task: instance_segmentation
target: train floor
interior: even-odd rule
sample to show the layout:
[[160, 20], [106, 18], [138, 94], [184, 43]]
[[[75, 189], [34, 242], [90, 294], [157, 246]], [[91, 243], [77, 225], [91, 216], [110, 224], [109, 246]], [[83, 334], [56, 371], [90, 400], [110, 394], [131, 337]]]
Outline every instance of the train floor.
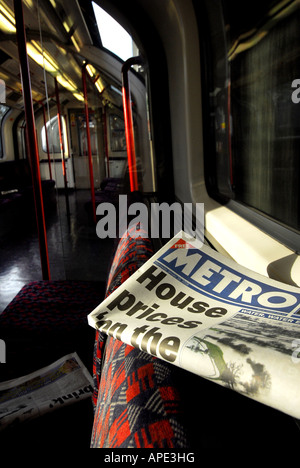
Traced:
[[[51, 280], [71, 280], [106, 281], [108, 268], [114, 243], [114, 239], [98, 239], [96, 232], [96, 227], [89, 215], [85, 205], [90, 201], [90, 190], [79, 190], [69, 192], [68, 197], [69, 211], [63, 191], [57, 194], [57, 208], [46, 211], [46, 227]], [[0, 314], [4, 309], [24, 285], [31, 281], [42, 280], [42, 274], [39, 251], [39, 245], [34, 215], [26, 221], [21, 223], [17, 220], [10, 233], [6, 238], [0, 240]]]
[[[86, 206], [90, 199], [90, 190], [77, 190], [68, 193], [68, 209], [64, 193], [57, 193], [57, 203], [56, 207], [46, 211], [46, 224], [51, 280], [65, 280], [94, 281], [103, 285], [102, 289], [103, 293], [114, 244], [114, 239], [99, 239], [96, 234], [96, 224], [91, 220]], [[90, 442], [93, 415], [91, 399], [89, 399], [46, 415], [31, 422], [22, 424], [10, 431], [0, 431], [0, 448], [22, 447], [27, 448], [42, 447], [58, 447], [64, 443], [64, 447], [88, 448]], [[9, 235], [5, 239], [1, 239], [0, 248], [0, 314], [11, 301], [16, 296], [23, 286], [33, 281], [43, 280], [42, 275], [39, 252], [39, 245], [34, 216], [28, 218], [25, 224], [16, 222]], [[58, 358], [48, 353], [49, 365]], [[92, 341], [90, 351], [90, 364], [92, 364]], [[5, 363], [0, 364], [0, 373], [1, 367], [9, 364]], [[25, 375], [21, 368], [20, 376]]]

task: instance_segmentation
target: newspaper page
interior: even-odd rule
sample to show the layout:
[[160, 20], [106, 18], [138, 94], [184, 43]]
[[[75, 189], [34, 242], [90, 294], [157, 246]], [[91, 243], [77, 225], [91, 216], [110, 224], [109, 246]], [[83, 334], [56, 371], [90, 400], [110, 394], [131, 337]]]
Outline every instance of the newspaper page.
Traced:
[[5, 382], [0, 382], [0, 430], [10, 427], [24, 421], [35, 418], [48, 412], [90, 397], [93, 391], [93, 382], [90, 374], [76, 353], [72, 353], [65, 356], [48, 366], [25, 376]]
[[91, 326], [142, 350], [194, 373], [223, 385], [299, 419], [300, 411], [300, 288], [290, 286], [257, 274], [245, 268], [182, 232], [170, 241], [95, 309], [88, 315], [88, 321]]

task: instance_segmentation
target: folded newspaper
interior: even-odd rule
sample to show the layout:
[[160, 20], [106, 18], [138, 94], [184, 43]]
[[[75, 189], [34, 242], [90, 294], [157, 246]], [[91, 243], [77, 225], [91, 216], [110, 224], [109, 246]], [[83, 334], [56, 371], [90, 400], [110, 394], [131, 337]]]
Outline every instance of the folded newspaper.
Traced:
[[287, 285], [250, 271], [182, 232], [167, 244], [89, 314], [88, 321], [90, 325], [126, 343], [201, 376], [223, 385], [299, 419], [300, 415], [300, 288]]
[[32, 419], [54, 410], [78, 401], [91, 397], [93, 390], [93, 382], [90, 374], [76, 353], [72, 353], [65, 356], [48, 366], [25, 376], [5, 382], [0, 382], [0, 430], [16, 425], [21, 422]]

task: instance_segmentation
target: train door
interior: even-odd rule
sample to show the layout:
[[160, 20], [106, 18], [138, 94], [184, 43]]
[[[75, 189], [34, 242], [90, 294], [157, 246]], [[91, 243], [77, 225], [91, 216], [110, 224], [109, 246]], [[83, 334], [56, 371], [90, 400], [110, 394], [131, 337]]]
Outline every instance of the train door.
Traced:
[[106, 162], [107, 160], [106, 169], [107, 177], [119, 178], [123, 177], [125, 172], [127, 161], [125, 126], [123, 115], [119, 108], [111, 109], [107, 108], [104, 115], [107, 139], [106, 142]]
[[[86, 117], [83, 108], [72, 108], [68, 110], [68, 120], [70, 132], [70, 139], [75, 183], [76, 189], [88, 189], [90, 186], [90, 178], [88, 168], [88, 150], [86, 126]], [[103, 156], [103, 134], [101, 110], [99, 107], [89, 111], [89, 119], [90, 139], [93, 168], [94, 186], [98, 187], [105, 174]]]

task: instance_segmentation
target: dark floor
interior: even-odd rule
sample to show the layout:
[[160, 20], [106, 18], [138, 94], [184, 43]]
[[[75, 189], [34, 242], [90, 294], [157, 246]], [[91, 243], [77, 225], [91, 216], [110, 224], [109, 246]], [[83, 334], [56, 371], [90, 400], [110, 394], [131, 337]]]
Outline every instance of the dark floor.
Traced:
[[[96, 225], [90, 218], [86, 205], [90, 200], [90, 192], [86, 190], [72, 191], [68, 196], [70, 216], [67, 216], [66, 201], [64, 193], [57, 193], [57, 205], [46, 211], [47, 237], [50, 266], [51, 280], [81, 280], [101, 282], [105, 285], [109, 265], [115, 240], [111, 239], [99, 239], [96, 234]], [[55, 448], [63, 443], [70, 447], [70, 443], [77, 448], [88, 448], [91, 434], [93, 417], [92, 406], [90, 399], [64, 409], [18, 426], [11, 430], [2, 431], [0, 437], [0, 448], [14, 448], [17, 441], [19, 447], [32, 448], [38, 446]], [[0, 314], [23, 286], [29, 282], [43, 279], [42, 274], [39, 251], [39, 244], [36, 230], [35, 217], [26, 215], [25, 220], [17, 220], [14, 226], [5, 226], [5, 235], [0, 236]], [[90, 363], [92, 363], [93, 334], [91, 340]], [[20, 368], [20, 375], [24, 375], [23, 368]], [[47, 365], [56, 359], [52, 359]]]
[[[78, 190], [68, 194], [70, 216], [67, 216], [66, 201], [63, 193], [57, 194], [57, 208], [46, 210], [47, 237], [51, 280], [74, 280], [105, 281], [114, 241], [113, 239], [99, 239], [96, 234], [96, 226], [90, 218], [85, 205], [90, 199], [90, 190]], [[0, 239], [0, 313], [26, 283], [43, 279], [42, 274], [39, 251], [39, 246], [34, 217], [25, 222], [23, 221], [14, 226], [6, 237]]]

